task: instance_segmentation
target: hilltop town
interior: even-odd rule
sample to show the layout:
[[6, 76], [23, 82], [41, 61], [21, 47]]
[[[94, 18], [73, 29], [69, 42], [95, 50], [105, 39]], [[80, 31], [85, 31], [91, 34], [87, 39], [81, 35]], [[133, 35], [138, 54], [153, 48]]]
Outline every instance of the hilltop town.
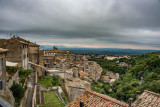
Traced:
[[[53, 50], [44, 50], [40, 49], [38, 44], [29, 41], [19, 37], [14, 36], [10, 39], [2, 39], [0, 40], [0, 44], [1, 50], [5, 52], [4, 56], [3, 56], [6, 62], [4, 65], [5, 70], [5, 66], [20, 67], [24, 69], [24, 70], [29, 69], [33, 71], [34, 71], [32, 79], [36, 79], [32, 85], [32, 89], [31, 91], [34, 91], [32, 94], [33, 97], [34, 93], [38, 93], [37, 90], [34, 90], [34, 88], [38, 87], [36, 82], [36, 81], [44, 79], [43, 78], [43, 76], [51, 76], [55, 74], [58, 75], [65, 80], [65, 88], [68, 95], [71, 101], [72, 101], [85, 91], [86, 89], [91, 90], [91, 85], [92, 81], [96, 81], [100, 78], [102, 71], [102, 67], [101, 69], [100, 65], [93, 61], [88, 61], [88, 59], [84, 56], [86, 55], [76, 55], [72, 53], [74, 52], [67, 50], [59, 50], [54, 45]], [[9, 103], [14, 104], [14, 100], [12, 95], [11, 92], [5, 91], [7, 92], [1, 93], [4, 98], [4, 99], [8, 99]], [[8, 90], [11, 86], [11, 84], [9, 88], [7, 81], [3, 81], [4, 87], [2, 87]], [[13, 75], [12, 80], [12, 85], [16, 78], [13, 78], [16, 74], [17, 76], [18, 69], [17, 72]], [[5, 72], [3, 79], [5, 80], [9, 77], [5, 77], [8, 72], [3, 71]], [[11, 97], [6, 96], [5, 97], [6, 93], [10, 93]], [[28, 96], [30, 93], [30, 89], [29, 91], [28, 89]], [[39, 91], [41, 91], [41, 87], [39, 87]], [[18, 83], [20, 81], [16, 80], [17, 84]], [[27, 84], [26, 80], [24, 84]], [[29, 78], [28, 82], [30, 82]]]
[[[26, 40], [18, 36], [14, 36], [9, 39], [0, 39], [0, 106], [5, 107], [11, 107], [15, 106], [18, 107], [26, 107], [43, 106], [43, 105], [47, 106], [47, 102], [44, 101], [47, 97], [47, 94], [52, 95], [50, 92], [54, 91], [57, 99], [60, 103], [56, 106], [79, 107], [77, 106], [84, 107], [111, 107], [140, 107], [155, 106], [160, 107], [160, 100], [159, 102], [160, 95], [156, 93], [146, 90], [140, 95], [140, 91], [136, 91], [136, 98], [134, 102], [131, 97], [127, 103], [118, 100], [102, 93], [94, 92], [98, 87], [93, 85], [100, 81], [104, 83], [108, 83], [110, 87], [107, 91], [113, 92], [113, 83], [120, 78], [120, 74], [117, 72], [108, 71], [106, 72], [100, 64], [90, 59], [103, 59], [114, 62], [117, 67], [123, 67], [127, 69], [133, 65], [124, 61], [126, 60], [130, 60], [132, 56], [125, 55], [121, 56], [93, 55], [81, 55], [75, 54], [69, 50], [60, 50], [54, 45], [52, 50], [45, 50], [41, 49], [37, 43]], [[150, 100], [151, 97], [154, 101]], [[54, 101], [56, 99], [50, 99]], [[23, 92], [22, 96], [18, 96], [22, 94]], [[19, 93], [19, 95], [16, 94]]]

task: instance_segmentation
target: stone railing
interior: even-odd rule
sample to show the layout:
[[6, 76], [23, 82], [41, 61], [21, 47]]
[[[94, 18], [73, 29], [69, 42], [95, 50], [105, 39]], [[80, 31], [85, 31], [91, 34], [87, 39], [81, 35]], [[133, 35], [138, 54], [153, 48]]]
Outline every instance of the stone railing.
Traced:
[[[36, 97], [37, 85], [35, 85], [34, 88], [34, 90], [32, 100], [32, 107], [34, 107], [36, 104]], [[37, 72], [35, 72], [35, 84], [38, 84], [37, 83]]]
[[12, 88], [10, 87], [12, 86], [14, 81], [17, 83], [19, 83], [19, 72], [17, 71], [12, 77], [7, 84], [8, 88]]
[[20, 105], [19, 107], [25, 107], [26, 102], [28, 93], [28, 87], [25, 92], [24, 96], [21, 100]]
[[32, 107], [34, 107], [36, 104], [36, 95], [37, 85], [34, 86], [34, 91], [32, 99]]
[[23, 82], [22, 86], [24, 89], [26, 85], [27, 85], [29, 76], [28, 75], [25, 79], [24, 84]]

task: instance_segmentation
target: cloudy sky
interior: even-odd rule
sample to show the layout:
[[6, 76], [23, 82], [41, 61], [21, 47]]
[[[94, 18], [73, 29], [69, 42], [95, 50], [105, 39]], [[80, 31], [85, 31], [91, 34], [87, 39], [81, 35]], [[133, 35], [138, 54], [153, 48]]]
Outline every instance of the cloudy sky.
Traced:
[[61, 45], [70, 46], [93, 47], [119, 48], [154, 49], [160, 49], [160, 0], [0, 0], [0, 38], [8, 38], [14, 34], [15, 34], [24, 38], [38, 43], [42, 45]]

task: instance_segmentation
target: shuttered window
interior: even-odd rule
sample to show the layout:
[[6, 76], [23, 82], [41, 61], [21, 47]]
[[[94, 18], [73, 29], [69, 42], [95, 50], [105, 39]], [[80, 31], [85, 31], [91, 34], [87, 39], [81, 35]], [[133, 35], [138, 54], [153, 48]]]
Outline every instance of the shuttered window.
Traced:
[[0, 90], [4, 89], [3, 88], [3, 82], [4, 81], [0, 80]]

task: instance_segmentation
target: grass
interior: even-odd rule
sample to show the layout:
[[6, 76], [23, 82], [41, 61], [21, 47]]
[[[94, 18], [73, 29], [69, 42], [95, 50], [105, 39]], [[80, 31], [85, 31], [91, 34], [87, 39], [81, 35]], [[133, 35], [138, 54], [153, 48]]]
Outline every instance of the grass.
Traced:
[[65, 107], [65, 103], [64, 105], [58, 98], [54, 92], [55, 91], [49, 91], [44, 93], [45, 99], [45, 105], [39, 106], [42, 107]]
[[37, 80], [39, 81], [37, 82], [43, 86], [47, 87], [60, 86], [61, 84], [61, 80], [64, 80], [62, 79], [58, 76], [56, 75], [52, 75], [54, 76], [44, 76], [43, 75], [42, 80]]
[[43, 86], [48, 87], [52, 87], [53, 85], [53, 80], [52, 76], [44, 76], [42, 80], [38, 80], [38, 83], [42, 85]]

